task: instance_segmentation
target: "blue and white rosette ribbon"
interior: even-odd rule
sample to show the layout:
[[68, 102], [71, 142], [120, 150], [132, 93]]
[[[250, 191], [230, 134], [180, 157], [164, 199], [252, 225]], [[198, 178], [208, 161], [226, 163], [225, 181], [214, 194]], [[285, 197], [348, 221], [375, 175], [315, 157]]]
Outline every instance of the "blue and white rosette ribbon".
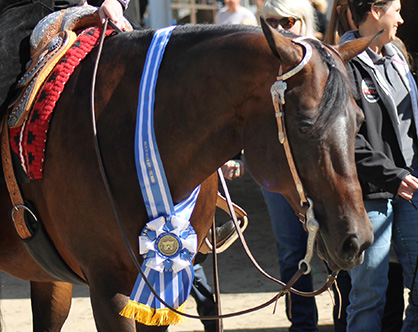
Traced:
[[[156, 31], [148, 51], [144, 67], [140, 86], [135, 139], [135, 159], [138, 177], [144, 201], [150, 221], [145, 226], [139, 238], [139, 249], [144, 261], [141, 267], [147, 279], [160, 298], [169, 305], [181, 311], [190, 292], [194, 276], [192, 261], [197, 251], [197, 236], [189, 221], [199, 193], [199, 185], [186, 200], [174, 206], [155, 138], [153, 123], [153, 115], [155, 96], [155, 88], [160, 64], [172, 31], [176, 27], [172, 26]], [[126, 317], [133, 318], [139, 322], [148, 325], [168, 325], [178, 323], [181, 319], [179, 315], [165, 307], [153, 294], [139, 274], [128, 303], [120, 314]]]

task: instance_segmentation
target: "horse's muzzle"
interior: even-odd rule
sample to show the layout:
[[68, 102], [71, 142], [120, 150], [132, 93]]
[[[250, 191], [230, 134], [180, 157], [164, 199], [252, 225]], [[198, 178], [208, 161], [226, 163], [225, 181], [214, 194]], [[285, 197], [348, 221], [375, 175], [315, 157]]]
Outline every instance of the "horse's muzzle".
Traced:
[[338, 249], [338, 244], [335, 251], [333, 252], [330, 251], [325, 243], [321, 234], [319, 233], [317, 242], [318, 254], [321, 258], [327, 262], [329, 268], [333, 271], [344, 270], [348, 270], [362, 263], [364, 259], [364, 252], [373, 242], [373, 234], [371, 234], [371, 237], [366, 239], [361, 240], [358, 236], [354, 235], [349, 235]]

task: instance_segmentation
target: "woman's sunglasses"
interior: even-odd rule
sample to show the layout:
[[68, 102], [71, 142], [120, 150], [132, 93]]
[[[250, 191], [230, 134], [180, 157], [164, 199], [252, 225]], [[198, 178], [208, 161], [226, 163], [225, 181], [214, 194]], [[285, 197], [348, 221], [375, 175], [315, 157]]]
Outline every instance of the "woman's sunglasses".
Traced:
[[294, 17], [284, 17], [280, 19], [272, 18], [267, 18], [266, 21], [272, 28], [277, 29], [279, 25], [284, 29], [287, 30], [291, 29], [294, 25], [299, 19]]

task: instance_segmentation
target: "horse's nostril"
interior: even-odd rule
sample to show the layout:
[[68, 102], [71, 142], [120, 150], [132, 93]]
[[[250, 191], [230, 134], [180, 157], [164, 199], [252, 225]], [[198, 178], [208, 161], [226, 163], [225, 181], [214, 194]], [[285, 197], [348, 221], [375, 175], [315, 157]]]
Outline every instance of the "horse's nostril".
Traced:
[[360, 244], [359, 239], [354, 235], [350, 235], [344, 242], [342, 248], [343, 255], [348, 259], [351, 260], [358, 256], [360, 253]]

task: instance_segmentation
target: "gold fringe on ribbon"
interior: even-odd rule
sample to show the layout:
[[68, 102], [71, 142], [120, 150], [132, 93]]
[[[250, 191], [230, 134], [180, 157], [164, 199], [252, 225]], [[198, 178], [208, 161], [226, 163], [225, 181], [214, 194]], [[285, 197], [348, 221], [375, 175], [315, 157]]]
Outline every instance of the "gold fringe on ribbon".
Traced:
[[[167, 308], [157, 309], [152, 308], [140, 303], [130, 300], [129, 301], [124, 308], [120, 313], [120, 315], [127, 318], [134, 319], [138, 322], [150, 326], [164, 326], [173, 325], [181, 323], [186, 319], [182, 316], [174, 312]], [[186, 303], [185, 301], [180, 307], [175, 309], [181, 312], [184, 312], [184, 308]]]

